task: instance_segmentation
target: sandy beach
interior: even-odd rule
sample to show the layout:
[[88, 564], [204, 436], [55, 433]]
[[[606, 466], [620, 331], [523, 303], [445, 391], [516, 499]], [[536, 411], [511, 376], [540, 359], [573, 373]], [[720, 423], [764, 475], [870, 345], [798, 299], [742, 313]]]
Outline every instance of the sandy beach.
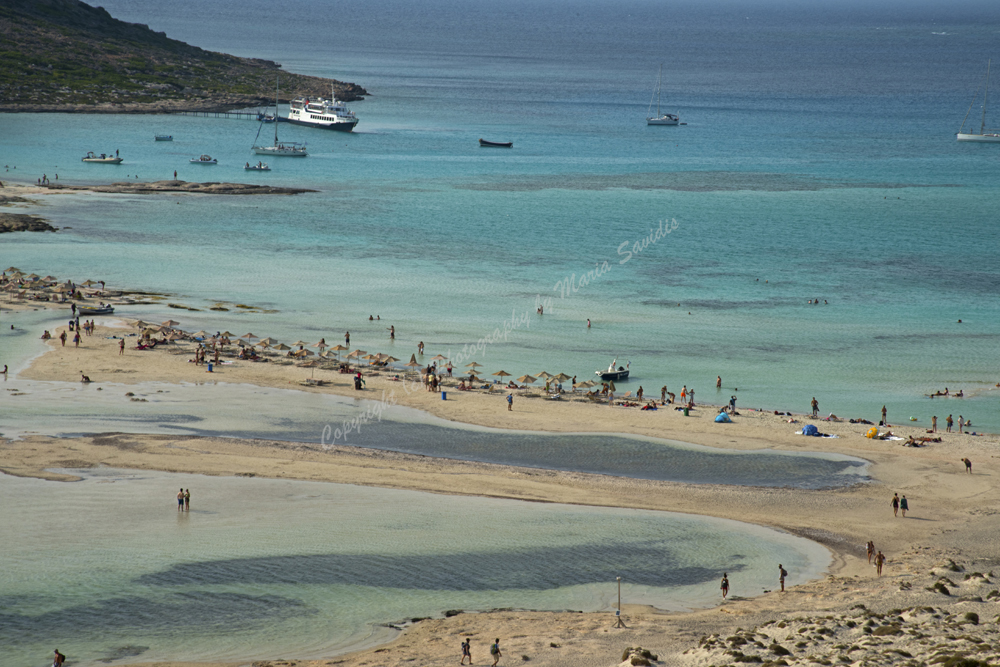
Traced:
[[[625, 604], [626, 629], [610, 628], [614, 619], [605, 614], [496, 611], [420, 621], [387, 646], [314, 663], [346, 665], [444, 663], [457, 658], [460, 637], [471, 636], [480, 662], [492, 637], [501, 636], [507, 663], [529, 661], [547, 665], [614, 665], [626, 647], [642, 646], [658, 655], [661, 664], [709, 665], [733, 661], [736, 646], [749, 656], [751, 646], [726, 640], [733, 632], [797, 617], [824, 616], [822, 623], [835, 625], [795, 648], [774, 626], [761, 654], [793, 665], [838, 658], [846, 644], [859, 645], [849, 656], [855, 664], [902, 664], [912, 656], [941, 654], [939, 639], [956, 633], [942, 619], [975, 611], [996, 637], [998, 605], [993, 574], [998, 527], [989, 517], [1000, 511], [1000, 494], [993, 483], [997, 437], [937, 433], [943, 441], [918, 448], [863, 437], [870, 426], [740, 409], [732, 424], [714, 423], [715, 409], [705, 406], [687, 417], [669, 407], [652, 412], [565, 399], [558, 401], [517, 395], [513, 411], [506, 411], [505, 392], [449, 392], [447, 401], [413, 383], [392, 381], [388, 374], [366, 374], [366, 390], [355, 392], [351, 378], [334, 370], [303, 368], [277, 355], [267, 363], [239, 361], [212, 369], [192, 363], [194, 344], [182, 341], [147, 351], [134, 349], [137, 338], [129, 338], [124, 355], [118, 355], [118, 337], [136, 330], [101, 326], [77, 348], [50, 339], [48, 350], [19, 377], [40, 380], [76, 381], [82, 369], [95, 383], [216, 381], [358, 396], [416, 408], [452, 421], [500, 428], [561, 432], [631, 433], [723, 448], [837, 452], [870, 460], [873, 482], [848, 488], [816, 491], [670, 483], [447, 460], [342, 446], [317, 447], [276, 441], [118, 434], [71, 439], [36, 437], [2, 443], [0, 466], [7, 474], [63, 479], [46, 468], [104, 466], [219, 475], [251, 475], [389, 487], [459, 495], [480, 495], [537, 501], [676, 511], [735, 519], [788, 531], [822, 543], [835, 555], [828, 577], [781, 593], [741, 594], [735, 581], [731, 597], [717, 609], [675, 615]], [[924, 607], [939, 609], [936, 615], [918, 611], [875, 620], [876, 624], [902, 623], [908, 643], [899, 653], [887, 653], [878, 646], [899, 641], [891, 634], [877, 640], [861, 631], [870, 614]], [[887, 557], [884, 576], [877, 578], [863, 547], [870, 538]], [[894, 517], [889, 502], [895, 491], [908, 496], [912, 510], [906, 518]], [[794, 432], [809, 422], [837, 438], [804, 437]], [[926, 426], [891, 426], [901, 437], [925, 435]], [[996, 649], [975, 649], [990, 641], [981, 636], [968, 650], [992, 660]], [[771, 644], [784, 642], [792, 655], [769, 653]], [[929, 590], [945, 575], [949, 594]], [[310, 375], [325, 382], [323, 386], [302, 386]], [[967, 475], [961, 458], [972, 459], [975, 474]], [[829, 639], [847, 633], [860, 638]]]

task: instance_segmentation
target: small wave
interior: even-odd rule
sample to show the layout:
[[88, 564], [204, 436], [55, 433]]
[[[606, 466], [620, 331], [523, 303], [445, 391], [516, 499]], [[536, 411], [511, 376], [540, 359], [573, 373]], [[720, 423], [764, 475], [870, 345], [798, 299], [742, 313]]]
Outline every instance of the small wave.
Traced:
[[933, 32], [933, 30], [931, 34], [936, 35], [947, 35], [950, 33], [944, 32]]

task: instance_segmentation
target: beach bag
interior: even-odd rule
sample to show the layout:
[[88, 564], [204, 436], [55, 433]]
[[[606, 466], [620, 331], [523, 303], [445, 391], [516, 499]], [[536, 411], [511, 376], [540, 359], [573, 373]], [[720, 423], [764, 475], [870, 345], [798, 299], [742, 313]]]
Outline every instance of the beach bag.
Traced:
[[497, 645], [498, 644], [492, 644], [490, 650], [491, 655], [495, 655], [499, 653], [499, 649]]

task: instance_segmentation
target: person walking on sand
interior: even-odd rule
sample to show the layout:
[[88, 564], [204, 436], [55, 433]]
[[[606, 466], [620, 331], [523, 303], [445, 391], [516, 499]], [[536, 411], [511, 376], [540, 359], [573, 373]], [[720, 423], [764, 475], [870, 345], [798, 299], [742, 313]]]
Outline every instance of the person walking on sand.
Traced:
[[884, 404], [881, 410], [881, 420], [883, 425], [888, 426], [887, 419], [887, 410], [885, 405]]
[[868, 563], [871, 564], [875, 551], [875, 549], [873, 541], [868, 541], [866, 546], [867, 552]]
[[495, 643], [491, 645], [490, 652], [493, 657], [492, 667], [496, 667], [497, 664], [502, 655], [499, 645], [499, 638], [496, 638]]
[[60, 337], [59, 337], [61, 341], [62, 347], [66, 347], [65, 346], [67, 339], [67, 334], [65, 330], [61, 332]]
[[967, 458], [960, 459], [965, 465], [966, 472], [969, 474], [972, 474], [972, 464], [971, 460]]
[[949, 414], [949, 415], [946, 419], [946, 432], [951, 432], [952, 430], [953, 423], [953, 419], [951, 414]]
[[881, 576], [882, 572], [883, 566], [886, 560], [886, 558], [882, 552], [878, 551], [877, 555], [875, 557], [875, 564], [877, 576]]
[[190, 507], [190, 493], [189, 489], [186, 489], [183, 496], [184, 500], [185, 511], [189, 511]]
[[908, 509], [908, 502], [904, 494], [899, 501], [899, 507], [903, 518], [906, 518], [906, 513]]
[[894, 496], [891, 502], [891, 504], [894, 513], [894, 517], [898, 515], [898, 511], [900, 506], [900, 500], [897, 492]]
[[506, 399], [508, 406], [508, 411], [512, 411], [512, 406], [513, 398], [512, 393], [508, 393]]
[[465, 641], [461, 643], [462, 658], [460, 664], [465, 664], [465, 659], [468, 658], [469, 660], [469, 665], [473, 664], [471, 656], [471, 637], [467, 637]]
[[121, 357], [124, 353], [125, 343], [124, 338], [122, 338], [119, 343], [119, 354]]
[[722, 592], [723, 599], [726, 599], [729, 591], [729, 585], [728, 574], [724, 573], [721, 583], [720, 587]]
[[812, 417], [815, 418], [818, 416], [818, 410], [819, 408], [817, 399], [814, 396], [811, 401]]
[[931, 432], [936, 433], [937, 431], [937, 416], [932, 416], [932, 425]]
[[178, 512], [183, 511], [184, 507], [184, 491], [182, 487], [177, 494], [178, 508]]
[[78, 348], [80, 343], [81, 338], [79, 332], [79, 330], [77, 330], [73, 338], [74, 345]]
[[788, 574], [786, 570], [784, 569], [782, 564], [779, 564], [779, 580], [781, 593], [785, 591], [785, 580]]

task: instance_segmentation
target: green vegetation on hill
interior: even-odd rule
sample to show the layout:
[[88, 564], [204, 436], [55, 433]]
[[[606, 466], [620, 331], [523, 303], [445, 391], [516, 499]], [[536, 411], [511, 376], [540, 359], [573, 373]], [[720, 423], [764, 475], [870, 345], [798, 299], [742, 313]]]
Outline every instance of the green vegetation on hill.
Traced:
[[332, 83], [339, 98], [347, 101], [361, 99], [367, 92], [358, 85], [283, 72], [273, 61], [242, 58], [203, 50], [150, 30], [147, 26], [119, 21], [102, 8], [96, 8], [76, 0], [0, 0], [0, 110], [34, 109], [59, 110], [145, 111], [216, 110], [273, 103], [275, 77], [280, 73], [283, 97], [328, 95]]

